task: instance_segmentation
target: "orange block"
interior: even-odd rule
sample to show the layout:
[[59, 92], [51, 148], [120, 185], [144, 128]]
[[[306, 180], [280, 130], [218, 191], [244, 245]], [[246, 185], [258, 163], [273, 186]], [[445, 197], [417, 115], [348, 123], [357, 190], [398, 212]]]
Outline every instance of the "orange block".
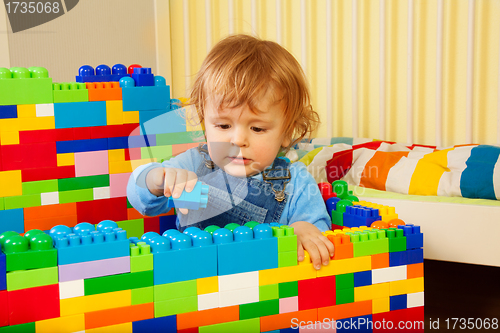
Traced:
[[89, 329], [113, 325], [136, 321], [154, 318], [154, 303], [147, 303], [143, 304], [129, 306], [110, 309], [85, 313], [85, 328]]
[[[134, 208], [127, 208], [127, 218], [128, 220], [137, 219], [142, 219], [149, 216], [142, 215]], [[157, 215], [158, 217], [163, 216], [175, 215], [174, 210], [175, 209], [170, 209], [168, 213]]]
[[424, 268], [423, 263], [419, 263], [415, 264], [407, 265], [407, 279], [422, 277], [424, 276]]
[[175, 156], [176, 156], [192, 148], [198, 147], [199, 143], [197, 142], [193, 143], [179, 144], [172, 145], [172, 155]]
[[368, 300], [364, 301], [337, 305], [328, 307], [318, 308], [318, 316], [317, 320], [322, 321], [326, 319], [333, 320], [337, 320], [354, 317], [360, 316], [367, 315], [372, 313], [372, 300]]
[[267, 316], [260, 318], [261, 332], [276, 330], [280, 329], [289, 328], [297, 325], [301, 322], [308, 322], [310, 321], [314, 323], [318, 318], [318, 309], [309, 309], [311, 310], [306, 310], [294, 312], [280, 314]]
[[382, 253], [380, 254], [376, 254], [371, 256], [372, 265], [372, 269], [385, 268], [389, 267], [389, 253]]
[[65, 204], [46, 205], [44, 206], [32, 207], [24, 208], [24, 216], [25, 222], [31, 220], [39, 220], [41, 216], [45, 218], [54, 217], [58, 217], [77, 216], [76, 203], [67, 203]]
[[334, 255], [332, 259], [337, 260], [342, 259], [353, 258], [353, 245], [350, 240], [350, 236], [343, 234], [336, 234], [334, 235], [327, 235], [328, 239], [334, 244]]
[[187, 313], [177, 314], [177, 328], [178, 330], [197, 327], [229, 322], [239, 320], [239, 304], [234, 306], [224, 307], [192, 312]]
[[76, 214], [72, 216], [51, 217], [38, 219], [29, 220], [25, 220], [24, 226], [26, 231], [27, 230], [37, 229], [42, 230], [48, 230], [57, 225], [65, 225], [69, 227], [74, 227], [78, 223]]
[[122, 90], [119, 85], [119, 82], [94, 82], [90, 83], [85, 83], [88, 90], [89, 101], [100, 101], [121, 100], [122, 98]]

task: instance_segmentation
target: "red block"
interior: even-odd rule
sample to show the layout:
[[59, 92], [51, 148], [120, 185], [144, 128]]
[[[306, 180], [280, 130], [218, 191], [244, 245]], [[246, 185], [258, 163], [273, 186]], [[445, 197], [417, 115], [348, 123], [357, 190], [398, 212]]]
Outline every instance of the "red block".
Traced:
[[8, 292], [5, 290], [1, 291], [0, 292], [0, 327], [7, 326], [9, 325], [9, 315], [8, 296]]
[[373, 328], [373, 332], [393, 332], [397, 330], [408, 332], [413, 332], [424, 333], [424, 306], [398, 310], [382, 313], [374, 314], [372, 316]]
[[323, 307], [332, 306], [336, 304], [336, 299], [335, 276], [329, 276], [325, 277], [321, 277], [313, 279], [304, 280], [298, 281], [298, 299], [299, 311]]
[[22, 182], [45, 180], [56, 179], [71, 178], [75, 177], [75, 166], [63, 166], [59, 167], [51, 167], [31, 169], [25, 169], [21, 171], [22, 177]]
[[118, 125], [98, 126], [91, 128], [91, 138], [94, 139], [102, 138], [119, 137], [126, 137], [130, 135], [138, 126], [137, 124], [126, 124], [122, 125]]
[[67, 128], [63, 129], [51, 129], [43, 130], [23, 131], [19, 132], [20, 144], [37, 143], [44, 142], [67, 141], [75, 139], [74, 138], [73, 128]]
[[76, 127], [78, 128], [73, 128], [74, 136], [74, 140], [84, 140], [91, 139], [91, 127]]
[[197, 333], [199, 332], [199, 328], [197, 327], [193, 327], [195, 328], [189, 328], [185, 329], [177, 330], [177, 333]]
[[30, 288], [13, 291], [8, 291], [8, 302], [10, 315], [9, 318], [9, 324], [14, 325], [37, 321], [59, 317], [60, 313], [59, 288], [58, 284], [45, 286]]
[[91, 201], [79, 202], [77, 204], [77, 219], [78, 223], [83, 222], [87, 222], [95, 224], [103, 220], [107, 220], [120, 221], [127, 220], [127, 204], [126, 197], [117, 197], [119, 198], [104, 199]]
[[57, 167], [57, 159], [56, 142], [43, 142], [41, 143], [24, 144], [14, 145], [8, 145], [2, 146], [1, 156], [3, 168], [3, 170], [20, 170], [32, 168], [49, 167]]
[[160, 233], [160, 226], [159, 217], [148, 217], [144, 218], [144, 233], [152, 231], [153, 232]]

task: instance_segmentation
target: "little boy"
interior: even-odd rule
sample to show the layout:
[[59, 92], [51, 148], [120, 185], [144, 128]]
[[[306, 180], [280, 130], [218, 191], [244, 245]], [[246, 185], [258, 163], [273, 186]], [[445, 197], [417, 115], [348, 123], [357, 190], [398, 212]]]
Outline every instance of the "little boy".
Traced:
[[209, 185], [208, 207], [199, 211], [179, 209], [177, 226], [182, 232], [188, 225], [203, 228], [209, 225], [223, 226], [229, 223], [243, 224], [250, 221], [265, 223], [276, 222], [292, 226], [298, 239], [298, 261], [304, 260], [304, 250], [308, 251], [315, 268], [320, 270], [321, 264], [327, 265], [334, 251], [333, 244], [320, 232], [329, 230], [331, 223], [314, 178], [308, 173], [304, 164], [299, 162], [292, 164], [283, 159], [277, 157], [314, 130], [319, 122], [319, 117], [311, 107], [309, 93], [303, 71], [294, 57], [279, 44], [245, 35], [235, 35], [226, 38], [215, 45], [204, 61], [193, 85], [190, 102], [195, 108], [195, 113], [187, 115], [187, 120], [192, 123], [195, 118], [204, 125], [207, 143], [187, 151], [161, 164], [153, 163], [137, 168], [131, 176], [127, 189], [128, 200], [142, 214], [152, 216], [166, 213], [169, 209], [166, 204], [168, 197], [178, 198], [183, 190], [190, 192], [199, 180]]

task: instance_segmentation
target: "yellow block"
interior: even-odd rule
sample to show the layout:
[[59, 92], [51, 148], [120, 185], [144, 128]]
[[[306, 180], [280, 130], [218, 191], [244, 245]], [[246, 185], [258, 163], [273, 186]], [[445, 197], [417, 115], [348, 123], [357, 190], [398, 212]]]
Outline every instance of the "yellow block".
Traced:
[[134, 171], [137, 167], [138, 167], [142, 165], [154, 162], [157, 162], [157, 159], [155, 158], [151, 158], [149, 159], [133, 160], [129, 161], [131, 162], [131, 166]]
[[51, 129], [55, 129], [55, 119], [52, 115], [47, 117], [26, 118], [22, 118], [18, 119], [18, 125], [17, 123], [18, 129], [19, 131], [34, 130]]
[[109, 172], [110, 174], [123, 173], [128, 173], [133, 171], [131, 163], [131, 161], [109, 161]]
[[77, 314], [79, 315], [68, 316], [39, 321], [35, 322], [36, 333], [67, 333], [85, 331], [85, 321], [84, 314]]
[[57, 166], [66, 166], [75, 165], [74, 153], [65, 153], [61, 154], [57, 154]]
[[108, 150], [108, 160], [109, 162], [114, 161], [112, 162], [121, 161], [125, 161], [125, 150], [123, 149], [111, 149], [113, 150]]
[[363, 257], [352, 258], [337, 260], [331, 260], [327, 266], [323, 266], [317, 273], [318, 277], [328, 276], [358, 272], [364, 271], [371, 270], [371, 256], [365, 256]]
[[85, 332], [88, 333], [131, 333], [133, 332], [132, 327], [133, 327], [131, 322], [127, 323], [126, 323], [108, 326], [91, 329], [86, 329]]
[[286, 267], [277, 268], [259, 271], [259, 285], [265, 285], [302, 280], [311, 279], [316, 277], [317, 271], [314, 269], [312, 264], [301, 264], [301, 265]]
[[83, 313], [108, 309], [122, 307], [131, 305], [131, 290], [125, 290], [123, 291], [113, 292], [101, 294], [63, 299], [60, 300], [60, 316], [66, 316]]
[[203, 278], [197, 279], [197, 293], [198, 295], [211, 293], [218, 292], [218, 276], [212, 276], [214, 277]]
[[372, 313], [374, 314], [378, 313], [389, 312], [390, 310], [390, 298], [388, 297], [384, 297], [386, 298], [380, 298], [372, 300]]
[[22, 195], [22, 185], [21, 170], [13, 170], [11, 171], [0, 171], [0, 197], [18, 196]]
[[107, 125], [119, 125], [124, 123], [123, 120], [123, 111], [122, 100], [116, 100], [114, 101], [106, 101], [106, 107]]
[[17, 131], [4, 131], [0, 132], [0, 139], [1, 145], [11, 145], [18, 144], [20, 143], [19, 138], [19, 132]]
[[424, 280], [423, 276], [418, 278], [410, 279], [390, 282], [390, 296], [406, 294], [420, 292], [424, 291]]
[[381, 298], [389, 297], [390, 287], [389, 282], [384, 283], [359, 287], [354, 287], [354, 296], [355, 302], [370, 300]]
[[36, 116], [36, 105], [34, 104], [30, 105], [19, 105], [17, 106], [17, 110], [18, 118], [35, 118]]
[[123, 112], [123, 122], [124, 124], [139, 123], [139, 111], [126, 111], [128, 112]]

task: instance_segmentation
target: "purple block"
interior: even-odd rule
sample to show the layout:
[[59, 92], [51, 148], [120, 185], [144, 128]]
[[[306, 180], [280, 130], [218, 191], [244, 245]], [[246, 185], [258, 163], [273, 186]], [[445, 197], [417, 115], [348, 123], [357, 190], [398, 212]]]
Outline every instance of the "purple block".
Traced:
[[128, 147], [131, 148], [136, 148], [145, 147], [156, 146], [156, 135], [154, 134], [149, 134], [151, 135], [130, 136], [128, 138]]
[[63, 265], [59, 265], [59, 281], [63, 282], [98, 277], [126, 273], [130, 273], [130, 257], [129, 256], [114, 258], [85, 262]]

